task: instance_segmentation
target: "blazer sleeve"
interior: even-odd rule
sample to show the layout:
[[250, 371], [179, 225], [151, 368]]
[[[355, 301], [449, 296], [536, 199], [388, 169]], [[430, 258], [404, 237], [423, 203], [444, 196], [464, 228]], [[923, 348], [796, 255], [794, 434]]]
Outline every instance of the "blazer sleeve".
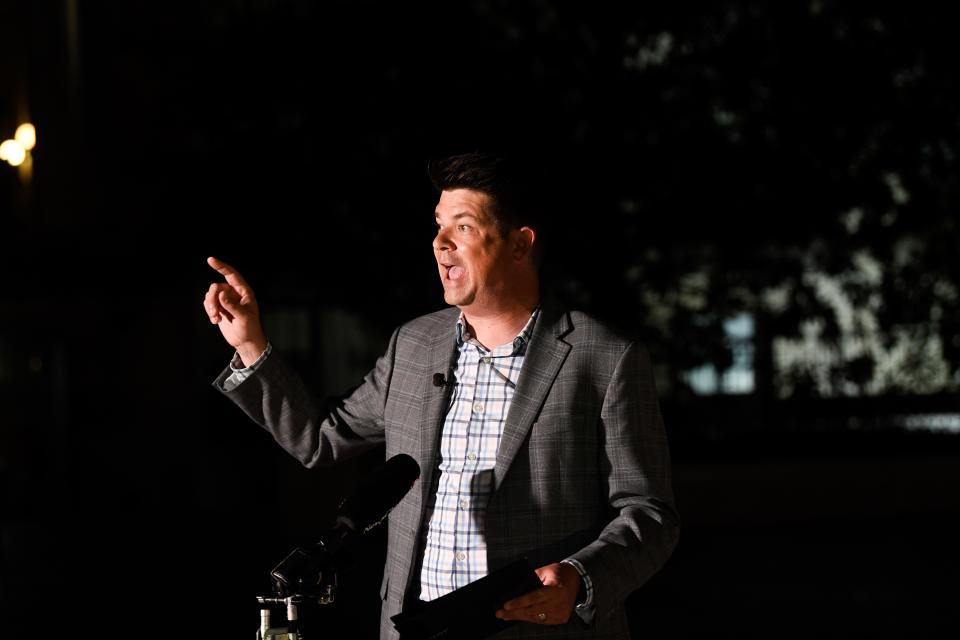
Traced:
[[384, 442], [384, 412], [393, 371], [399, 328], [391, 337], [386, 353], [379, 358], [374, 367], [357, 387], [343, 397], [321, 401], [310, 393], [300, 377], [275, 351], [261, 363], [255, 371], [239, 385], [231, 390], [224, 390], [222, 383], [232, 372], [228, 366], [213, 382], [213, 386], [241, 408], [252, 420], [268, 431], [283, 448], [306, 467], [325, 466], [370, 449]]
[[630, 343], [620, 357], [606, 392], [601, 411], [601, 472], [613, 518], [602, 530], [597, 539], [570, 556], [581, 563], [593, 584], [592, 619], [602, 618], [620, 608], [626, 597], [644, 583], [666, 562], [678, 540], [679, 518], [673, 504], [669, 451], [649, 359], [644, 349], [635, 343]]

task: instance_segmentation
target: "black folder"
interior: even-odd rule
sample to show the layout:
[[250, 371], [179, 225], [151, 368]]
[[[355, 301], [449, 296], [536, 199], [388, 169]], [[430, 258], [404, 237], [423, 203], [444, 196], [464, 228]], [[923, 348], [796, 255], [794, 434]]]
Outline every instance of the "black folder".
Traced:
[[432, 601], [413, 606], [391, 618], [402, 640], [480, 640], [516, 624], [516, 621], [507, 621], [496, 618], [495, 613], [505, 602], [541, 587], [541, 581], [526, 559], [521, 559], [461, 588]]

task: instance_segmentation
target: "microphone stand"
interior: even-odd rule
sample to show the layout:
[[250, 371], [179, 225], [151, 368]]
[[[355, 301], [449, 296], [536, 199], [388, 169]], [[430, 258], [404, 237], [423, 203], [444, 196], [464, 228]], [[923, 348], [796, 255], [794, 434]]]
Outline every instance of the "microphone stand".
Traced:
[[[260, 607], [260, 627], [257, 634], [257, 640], [304, 640], [305, 636], [300, 622], [299, 609], [303, 604], [314, 602], [320, 605], [329, 605], [335, 602], [334, 590], [338, 582], [333, 557], [322, 553], [324, 544], [318, 543], [314, 548], [312, 553], [302, 548], [297, 548], [271, 571], [276, 596], [256, 596]], [[286, 626], [278, 627], [271, 626], [271, 606], [284, 605], [286, 614]], [[317, 547], [321, 548], [321, 556], [317, 556]]]
[[[299, 622], [299, 614], [298, 607], [309, 598], [300, 593], [283, 598], [275, 597], [257, 596], [257, 600], [261, 607], [261, 623], [256, 636], [257, 640], [304, 640], [304, 635]], [[271, 605], [284, 605], [286, 610], [287, 627], [271, 627]], [[333, 585], [327, 583], [322, 593], [315, 597], [318, 604], [323, 605], [331, 604], [334, 600]]]
[[[341, 503], [335, 526], [317, 542], [310, 546], [296, 548], [270, 572], [276, 596], [260, 596], [261, 623], [256, 640], [303, 640], [298, 608], [304, 603], [315, 600], [319, 605], [328, 605], [334, 602], [334, 591], [337, 581], [336, 571], [338, 566], [347, 567], [353, 560], [354, 547], [364, 535], [381, 524], [390, 512], [408, 492], [420, 473], [420, 467], [412, 457], [406, 454], [397, 454], [388, 460], [359, 493]], [[286, 605], [287, 628], [273, 628], [270, 624], [270, 605]]]

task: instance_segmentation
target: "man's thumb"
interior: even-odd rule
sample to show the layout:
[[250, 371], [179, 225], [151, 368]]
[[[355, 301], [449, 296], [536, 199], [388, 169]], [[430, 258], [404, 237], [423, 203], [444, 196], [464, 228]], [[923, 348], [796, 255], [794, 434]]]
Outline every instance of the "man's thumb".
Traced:
[[550, 585], [556, 581], [552, 579], [553, 577], [551, 571], [546, 567], [542, 567], [535, 570], [542, 584], [546, 585]]

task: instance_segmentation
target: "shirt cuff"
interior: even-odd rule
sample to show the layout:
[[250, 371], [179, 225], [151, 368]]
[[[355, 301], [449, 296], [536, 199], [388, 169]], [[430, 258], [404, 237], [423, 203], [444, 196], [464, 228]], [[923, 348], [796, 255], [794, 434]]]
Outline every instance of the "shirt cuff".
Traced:
[[581, 617], [593, 606], [593, 588], [592, 581], [584, 568], [580, 562], [573, 558], [568, 558], [561, 561], [574, 567], [579, 574], [583, 582], [585, 594], [585, 598], [583, 602], [576, 605], [575, 610]]
[[230, 391], [238, 387], [241, 383], [252, 375], [263, 363], [272, 351], [272, 344], [268, 342], [266, 347], [257, 360], [248, 367], [245, 367], [238, 353], [235, 353], [229, 365], [232, 372], [230, 376], [225, 379], [223, 383], [223, 387], [224, 391]]

